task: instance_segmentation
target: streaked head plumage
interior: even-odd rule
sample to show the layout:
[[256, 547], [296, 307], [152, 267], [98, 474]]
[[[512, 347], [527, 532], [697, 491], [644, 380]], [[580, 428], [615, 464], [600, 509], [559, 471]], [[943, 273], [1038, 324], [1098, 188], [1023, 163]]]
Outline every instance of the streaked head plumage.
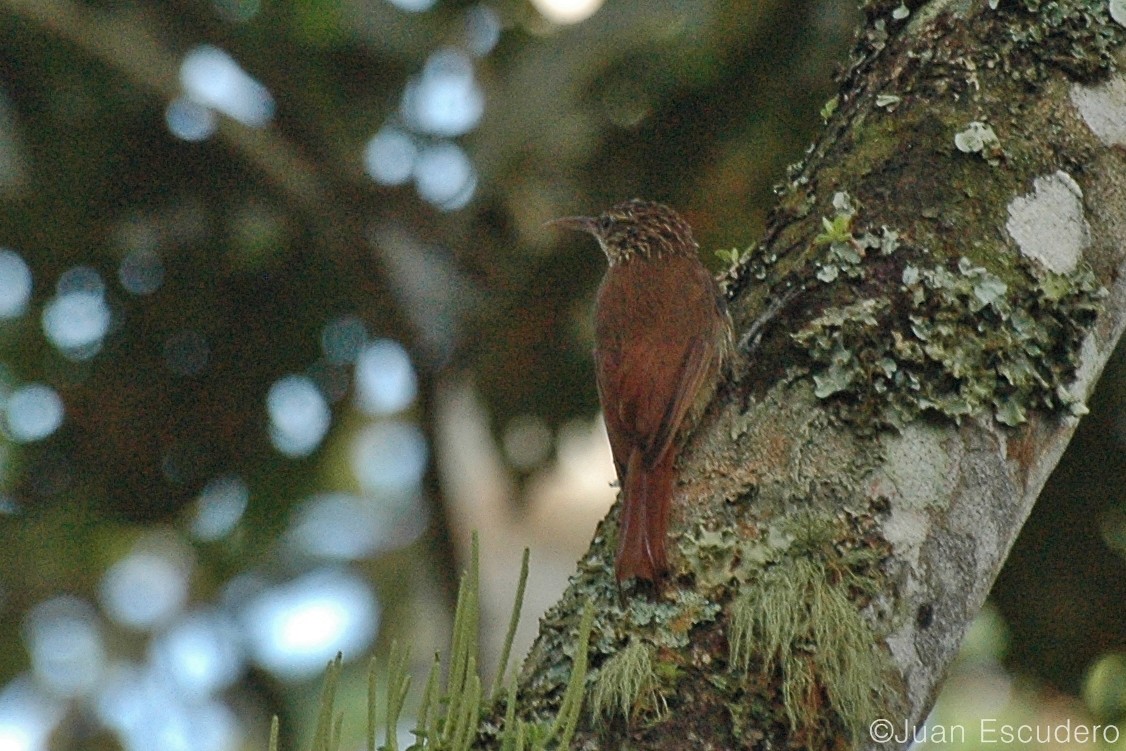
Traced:
[[698, 248], [689, 225], [671, 207], [655, 202], [632, 199], [615, 205], [596, 217], [568, 217], [550, 222], [556, 226], [588, 232], [596, 237], [611, 266], [630, 261], [634, 256], [648, 259], [688, 253], [695, 254]]

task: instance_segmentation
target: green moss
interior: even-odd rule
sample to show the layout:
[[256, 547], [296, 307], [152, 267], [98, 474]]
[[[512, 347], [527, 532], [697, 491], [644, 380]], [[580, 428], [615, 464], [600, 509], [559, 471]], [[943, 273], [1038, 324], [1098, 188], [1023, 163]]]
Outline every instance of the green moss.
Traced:
[[780, 683], [781, 706], [792, 731], [811, 737], [830, 737], [834, 728], [826, 723], [825, 701], [854, 741], [861, 739], [866, 725], [886, 711], [889, 695], [885, 688], [894, 674], [887, 653], [872, 646], [879, 641], [871, 626], [861, 615], [853, 599], [856, 590], [866, 588], [867, 581], [846, 568], [830, 566], [824, 558], [808, 555], [789, 555], [751, 582], [731, 604], [729, 628], [730, 664], [735, 672], [748, 676], [756, 669]]

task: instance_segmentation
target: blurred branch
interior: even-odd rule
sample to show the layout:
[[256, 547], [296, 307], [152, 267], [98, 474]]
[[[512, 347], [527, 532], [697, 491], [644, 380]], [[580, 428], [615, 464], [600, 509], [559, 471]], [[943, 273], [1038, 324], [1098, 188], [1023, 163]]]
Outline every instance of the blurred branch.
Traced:
[[[167, 102], [180, 96], [178, 56], [164, 47], [151, 28], [145, 13], [138, 11], [99, 11], [65, 0], [0, 0], [0, 5], [58, 37], [67, 40], [108, 67], [119, 72], [134, 84]], [[269, 130], [251, 128], [225, 117], [220, 117], [219, 136], [239, 155], [257, 168], [271, 184], [308, 218], [332, 246], [343, 240], [341, 223], [325, 218], [334, 213], [329, 190], [313, 164], [302, 158], [286, 140]]]

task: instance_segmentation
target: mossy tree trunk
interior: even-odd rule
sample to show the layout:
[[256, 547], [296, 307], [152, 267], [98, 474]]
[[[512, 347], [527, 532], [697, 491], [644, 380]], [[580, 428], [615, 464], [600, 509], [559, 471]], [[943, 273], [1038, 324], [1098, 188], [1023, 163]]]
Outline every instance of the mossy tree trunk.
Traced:
[[688, 444], [676, 495], [671, 552], [676, 576], [660, 593], [627, 586], [620, 598], [612, 573], [616, 510], [601, 526], [568, 591], [546, 618], [519, 680], [519, 716], [529, 720], [551, 716], [567, 679], [583, 603], [595, 603], [585, 715], [573, 748], [873, 747], [868, 723], [886, 717], [897, 729], [922, 723], [966, 629], [981, 606], [1022, 524], [1085, 410], [1083, 406], [1126, 321], [1126, 76], [1121, 71], [1124, 30], [1103, 2], [1010, 0], [910, 3], [872, 2], [839, 95], [825, 108], [825, 135], [790, 175], [764, 243], [734, 261], [727, 281], [744, 360]]

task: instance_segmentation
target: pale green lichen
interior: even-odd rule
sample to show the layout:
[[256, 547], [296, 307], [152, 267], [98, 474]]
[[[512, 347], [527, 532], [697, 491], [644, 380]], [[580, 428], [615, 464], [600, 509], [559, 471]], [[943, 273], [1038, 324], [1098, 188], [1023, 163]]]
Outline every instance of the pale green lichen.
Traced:
[[965, 128], [954, 135], [954, 143], [956, 148], [963, 153], [977, 154], [991, 165], [998, 166], [1004, 154], [999, 139], [991, 126], [980, 121], [972, 121]]
[[1111, 19], [1109, 3], [1104, 0], [1021, 0], [1004, 9], [1012, 14], [1007, 20], [1007, 29], [1014, 46], [1013, 50], [997, 50], [1008, 69], [1018, 66], [1014, 53], [1022, 53], [1034, 61], [1027, 78], [1044, 78], [1048, 66], [1058, 67], [1077, 77], [1088, 78], [1116, 67], [1115, 51], [1126, 38], [1121, 27]]
[[667, 710], [667, 704], [660, 688], [653, 646], [639, 639], [631, 639], [628, 644], [604, 663], [597, 673], [591, 697], [591, 710], [596, 718], [607, 718], [617, 715], [628, 722], [643, 712], [659, 719]]
[[735, 737], [750, 738], [778, 724], [789, 727], [791, 738], [829, 738], [843, 730], [857, 741], [866, 725], [887, 710], [892, 694], [887, 688], [894, 680], [894, 671], [874, 625], [881, 619], [877, 608], [872, 608], [872, 622], [862, 614], [882, 588], [882, 564], [889, 552], [886, 542], [870, 533], [872, 521], [864, 515], [845, 514], [826, 519], [811, 511], [774, 522], [764, 539], [748, 539], [747, 533], [716, 521], [717, 527], [690, 530], [680, 545], [699, 587], [726, 601], [729, 675], [714, 676], [709, 682], [728, 699]]
[[901, 96], [889, 94], [878, 94], [875, 99], [875, 105], [890, 112], [894, 111], [901, 102], [902, 98]]
[[1121, 26], [1126, 27], [1126, 2], [1123, 0], [1109, 0], [1108, 6], [1109, 14], [1113, 20]]
[[819, 114], [823, 122], [827, 123], [836, 112], [839, 107], [840, 100], [838, 95], [835, 95], [827, 101], [822, 107]]
[[[986, 412], [1007, 426], [1024, 423], [1032, 409], [1083, 411], [1065, 388], [1077, 370], [1080, 345], [1100, 309], [1104, 291], [1086, 265], [1068, 274], [1056, 274], [1022, 257], [1000, 252], [989, 256], [1009, 264], [993, 272], [963, 256], [952, 267], [931, 259], [926, 251], [912, 247], [901, 260], [880, 266], [885, 288], [878, 297], [863, 297], [825, 309], [791, 336], [808, 357], [817, 397], [835, 400], [843, 415], [874, 427], [885, 424], [900, 426], [926, 411], [958, 420]], [[818, 278], [827, 283], [836, 282], [838, 274], [824, 275], [825, 268], [839, 269], [853, 282], [864, 282], [874, 273], [864, 261], [876, 247], [889, 256], [901, 246], [897, 234], [885, 228], [831, 239], [828, 257], [818, 262]], [[849, 247], [856, 256], [832, 251]]]
[[834, 194], [832, 201], [835, 211], [831, 217], [822, 217], [822, 231], [813, 240], [813, 246], [823, 248], [821, 254], [814, 262], [816, 279], [828, 285], [843, 277], [856, 282], [864, 277], [863, 261], [869, 254], [890, 255], [898, 248], [898, 233], [884, 228], [879, 233], [866, 232], [858, 236], [852, 231], [856, 209], [848, 192], [841, 191]]
[[729, 629], [730, 663], [734, 670], [745, 675], [755, 669], [780, 681], [782, 708], [792, 731], [816, 737], [832, 735], [821, 696], [854, 741], [859, 740], [868, 724], [886, 711], [890, 695], [886, 687], [894, 674], [886, 651], [873, 647], [879, 640], [853, 600], [854, 592], [866, 590], [872, 582], [844, 567], [827, 565], [826, 559], [811, 555], [789, 555], [765, 570], [759, 578], [746, 585], [731, 605]]
[[768, 544], [758, 540], [748, 538], [729, 526], [723, 525], [716, 529], [700, 528], [688, 531], [681, 539], [680, 550], [688, 563], [698, 587], [705, 592], [722, 586], [733, 579], [741, 581], [747, 579], [773, 556], [774, 552]]

